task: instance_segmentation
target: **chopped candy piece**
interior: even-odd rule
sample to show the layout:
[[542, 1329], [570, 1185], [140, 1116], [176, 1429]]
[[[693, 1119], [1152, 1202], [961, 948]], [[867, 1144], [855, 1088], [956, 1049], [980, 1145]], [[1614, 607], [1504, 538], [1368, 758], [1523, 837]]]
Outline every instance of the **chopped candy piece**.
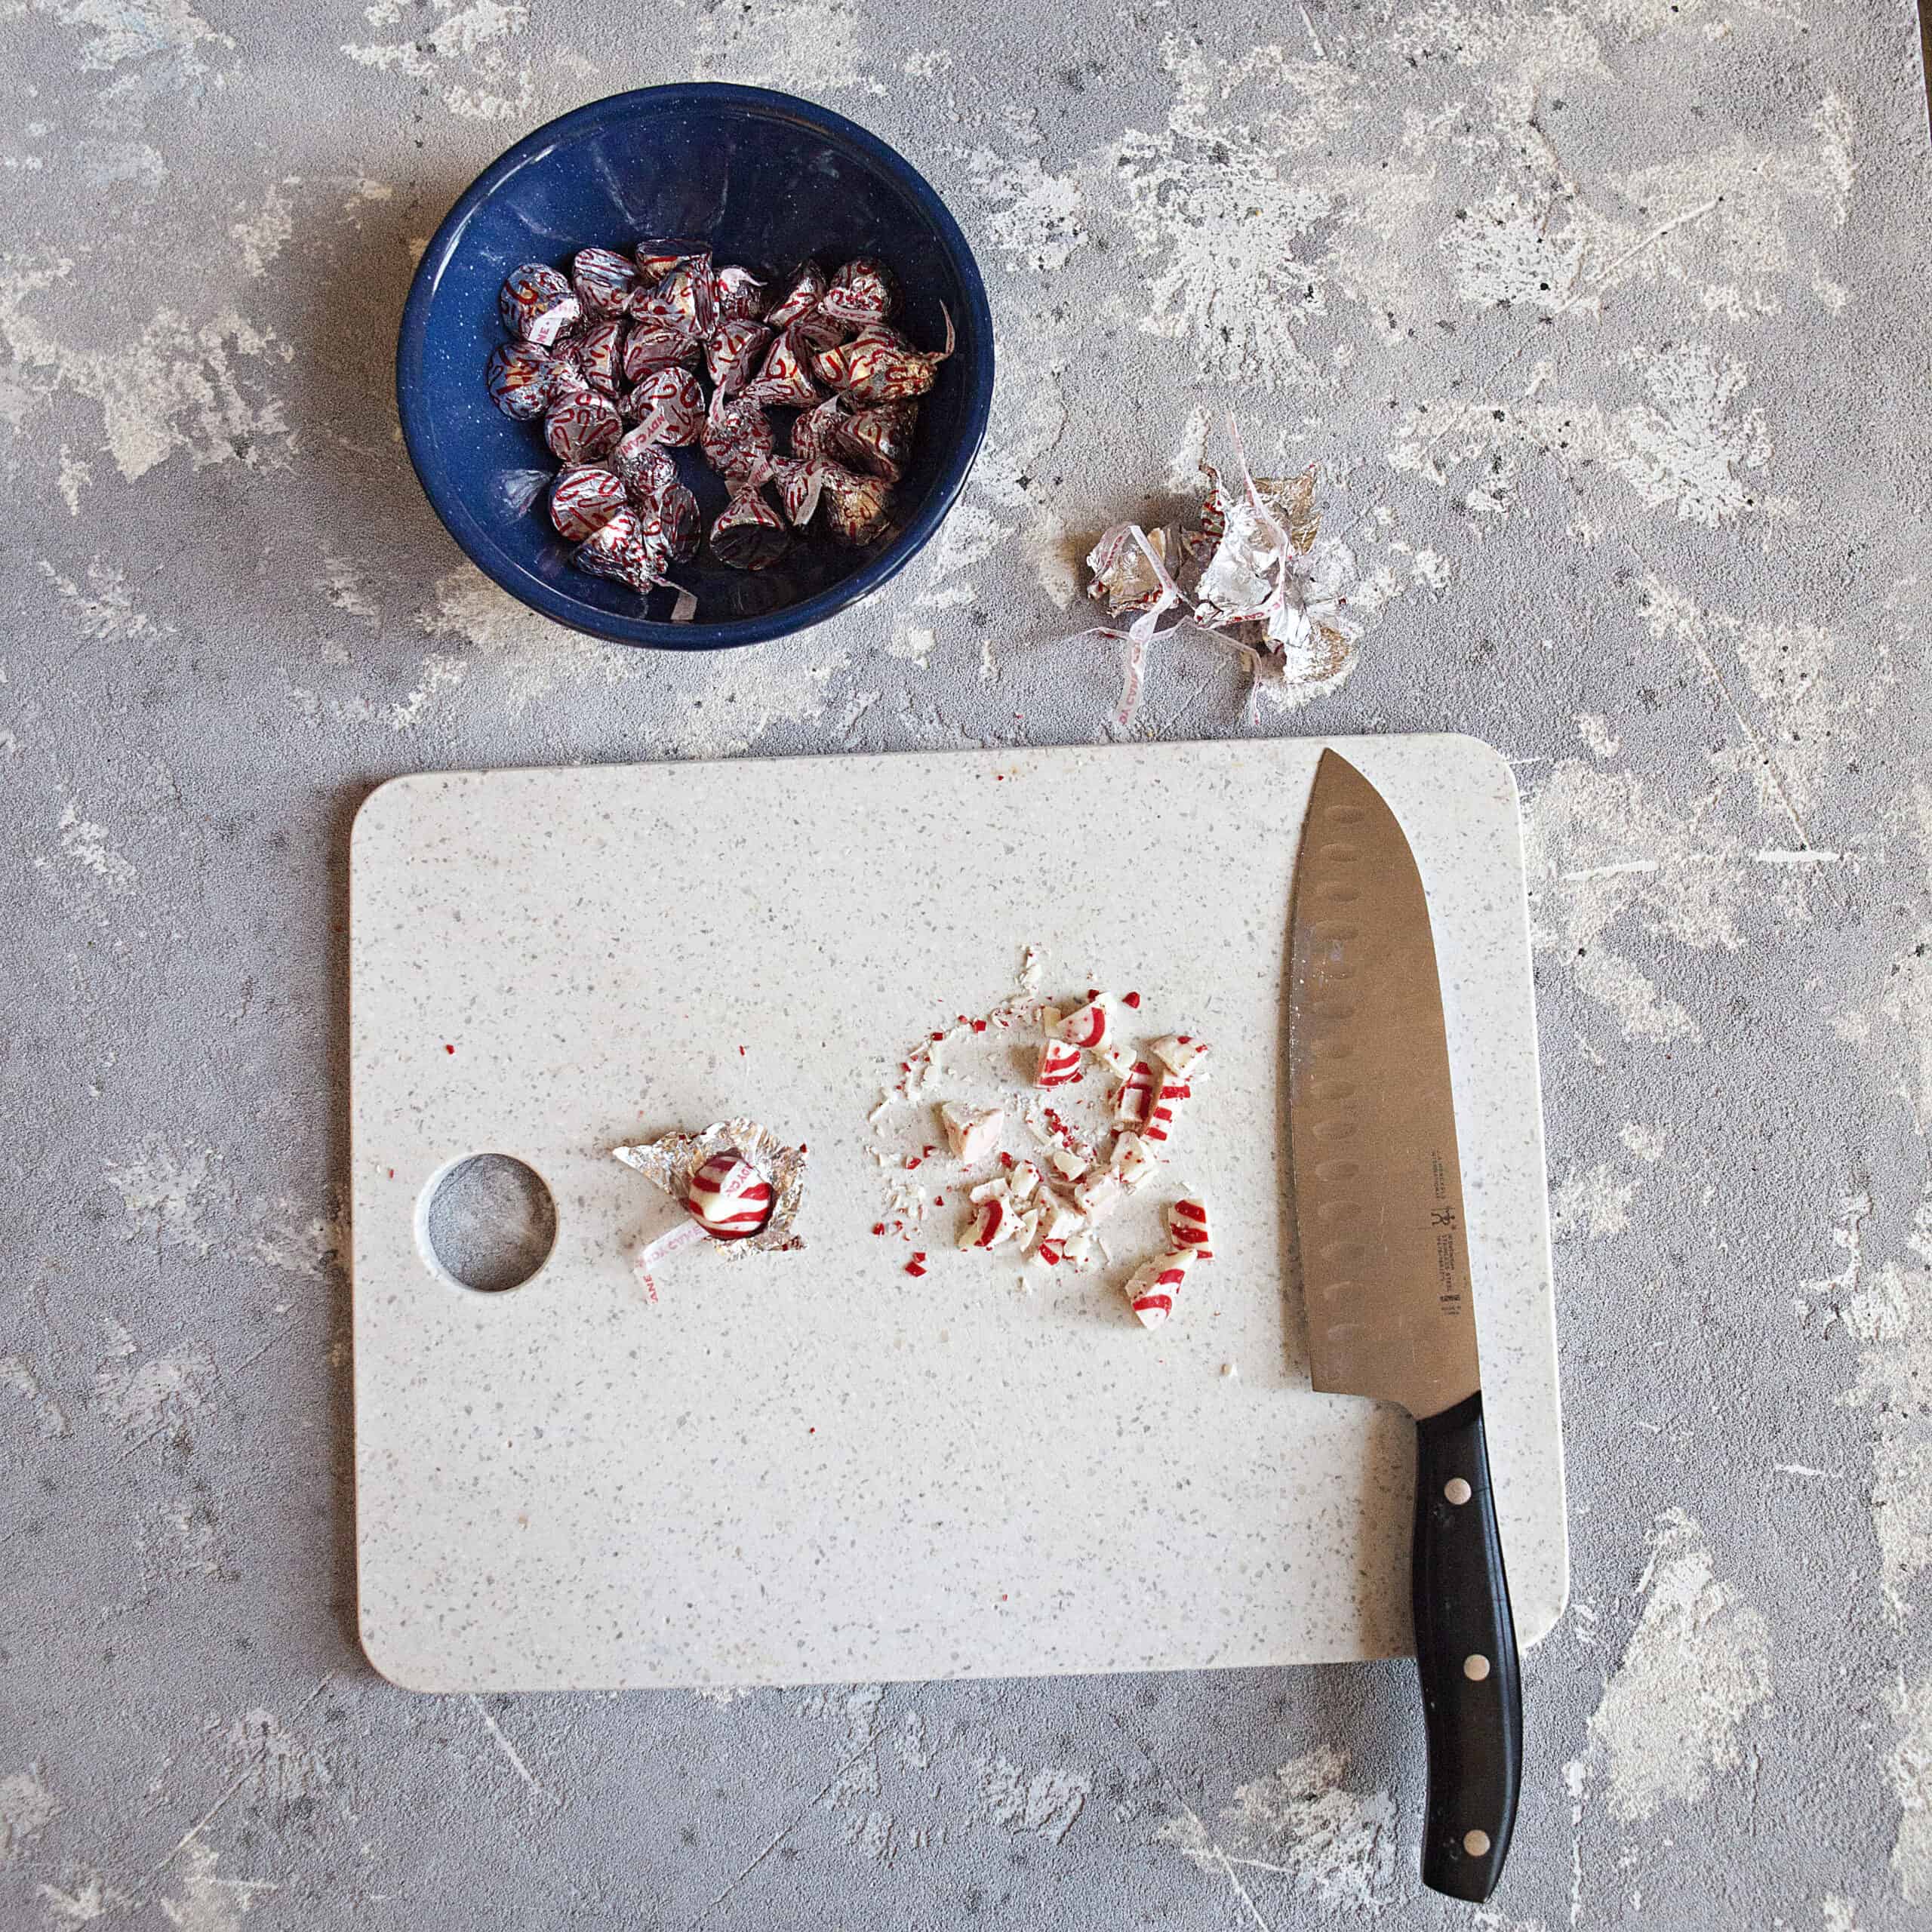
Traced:
[[974, 1165], [994, 1152], [1005, 1121], [1002, 1110], [976, 1109], [957, 1102], [946, 1102], [939, 1106], [939, 1115], [952, 1156], [966, 1165]]
[[1066, 1149], [1057, 1148], [1049, 1152], [1046, 1157], [1048, 1164], [1062, 1182], [1069, 1186], [1076, 1183], [1088, 1173], [1092, 1164], [1077, 1153]]
[[1062, 1243], [1086, 1229], [1086, 1217], [1076, 1208], [1057, 1199], [1048, 1202], [1041, 1227], [1042, 1238]]
[[1141, 1137], [1128, 1131], [1118, 1134], [1110, 1151], [1108, 1171], [1129, 1190], [1136, 1190], [1152, 1178], [1158, 1166], [1154, 1153]]
[[1090, 1223], [1097, 1223], [1113, 1210], [1124, 1197], [1126, 1189], [1118, 1177], [1103, 1170], [1086, 1176], [1072, 1190], [1074, 1202]]
[[1070, 1084], [1079, 1078], [1082, 1068], [1079, 1050], [1051, 1037], [1041, 1047], [1035, 1084], [1045, 1089]]
[[1155, 1094], [1147, 1123], [1143, 1131], [1143, 1137], [1147, 1142], [1164, 1144], [1169, 1140], [1179, 1110], [1191, 1097], [1191, 1085], [1171, 1075], [1162, 1080]]
[[757, 1232], [770, 1216], [774, 1195], [771, 1184], [737, 1155], [724, 1151], [709, 1157], [691, 1176], [687, 1204], [694, 1218], [712, 1235], [721, 1239], [740, 1239]]
[[1039, 1193], [1043, 1185], [1043, 1178], [1038, 1169], [1029, 1161], [1019, 1162], [1013, 1169], [1009, 1177], [1009, 1188], [1012, 1198], [1019, 1203], [1030, 1201]]
[[1115, 1097], [1112, 1118], [1116, 1127], [1143, 1131], [1148, 1124], [1156, 1091], [1151, 1069], [1146, 1060], [1135, 1058]]
[[1041, 1210], [1035, 1206], [1019, 1212], [1014, 1228], [1014, 1239], [1023, 1250], [1031, 1249], [1042, 1217]]
[[1014, 1238], [1018, 1220], [1010, 1201], [1003, 1198], [990, 1198], [978, 1204], [974, 1214], [962, 1230], [958, 1244], [962, 1248], [992, 1248]]
[[1063, 1261], [1078, 1272], [1084, 1272], [1091, 1265], [1095, 1256], [1097, 1244], [1095, 1238], [1091, 1232], [1083, 1232], [1068, 1238], [1062, 1246]]
[[1170, 1253], [1143, 1264], [1129, 1280], [1124, 1290], [1135, 1314], [1146, 1327], [1155, 1327], [1165, 1321], [1171, 1313], [1193, 1257], [1191, 1251], [1183, 1249]]
[[1207, 1211], [1203, 1203], [1193, 1198], [1183, 1198], [1171, 1204], [1167, 1212], [1170, 1238], [1174, 1247], [1190, 1249], [1197, 1260], [1205, 1260], [1214, 1259]]
[[1094, 1057], [1118, 1083], [1124, 1083], [1130, 1078], [1137, 1060], [1133, 1051], [1110, 1039], [1094, 1051]]
[[1003, 1177], [996, 1177], [977, 1185], [970, 1191], [968, 1199], [976, 1204], [989, 1199], [1007, 1199], [1011, 1197], [1011, 1183]]
[[1056, 1038], [1065, 1043], [1087, 1051], [1098, 1051], [1106, 1044], [1113, 1026], [1112, 1001], [1103, 994], [1097, 995], [1061, 1020], [1055, 1030]]
[[1210, 1050], [1206, 1044], [1189, 1035], [1166, 1036], [1153, 1042], [1150, 1050], [1155, 1058], [1177, 1079], [1186, 1081]]

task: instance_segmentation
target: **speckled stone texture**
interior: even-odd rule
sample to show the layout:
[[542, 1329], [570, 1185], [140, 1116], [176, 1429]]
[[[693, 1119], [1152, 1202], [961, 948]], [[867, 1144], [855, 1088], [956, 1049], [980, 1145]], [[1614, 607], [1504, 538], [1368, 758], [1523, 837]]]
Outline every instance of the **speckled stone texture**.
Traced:
[[[11, 929], [0, 958], [10, 1276], [0, 1296], [0, 1924], [619, 1926], [1656, 1926], [1903, 1932], [1932, 1910], [1932, 1215], [1924, 1134], [1932, 1121], [1932, 775], [1925, 770], [1928, 167], [1915, 22], [1902, 6], [1732, 0], [1041, 8], [761, 0], [728, 6], [18, 0], [0, 18], [1, 301], [8, 515], [0, 699]], [[1245, 707], [1236, 667], [1211, 648], [1156, 648], [1140, 735], [1466, 730], [1503, 749], [1524, 789], [1574, 1491], [1572, 1607], [1527, 1665], [1527, 1784], [1515, 1853], [1489, 1918], [1422, 1897], [1414, 1871], [1423, 1766], [1406, 1665], [756, 1694], [419, 1699], [378, 1680], [354, 1641], [344, 1241], [346, 863], [350, 818], [374, 782], [418, 768], [1100, 740], [1119, 683], [1108, 651], [1056, 643], [1084, 623], [1076, 561], [1105, 524], [1189, 506], [1197, 438], [1233, 408], [1263, 472], [1313, 462], [1373, 618], [1351, 677], [1301, 711]], [[700, 75], [777, 82], [856, 115], [910, 155], [955, 207], [985, 263], [1002, 343], [1001, 383], [986, 457], [942, 540], [878, 601], [792, 644], [712, 662], [627, 657], [529, 620], [468, 571], [423, 506], [395, 440], [388, 362], [414, 252], [480, 165], [550, 114], [616, 88]]]
[[[1185, 1669], [1384, 1657], [1408, 1649], [1413, 1430], [1375, 1404], [1312, 1393], [1287, 1231], [1283, 1009], [1290, 884], [1318, 740], [429, 775], [384, 788], [358, 818], [352, 863], [354, 1339], [360, 1626], [369, 1656], [399, 1683], [431, 1690], [743, 1685]], [[1540, 1641], [1561, 1613], [1567, 1583], [1547, 1212], [1515, 783], [1497, 754], [1467, 738], [1388, 737], [1343, 743], [1408, 826], [1431, 903], [1457, 1089], [1490, 1436], [1520, 1640]], [[945, 1156], [939, 1099], [1001, 1106], [1013, 1158], [1046, 1158], [1021, 1118], [1041, 1041], [1032, 1008], [1097, 984], [1140, 995], [1127, 1035], [1140, 1044], [1178, 1030], [1212, 1044], [1152, 1179], [1099, 1227], [1110, 1263], [1033, 1271], [1013, 1247], [959, 1253], [971, 1171]], [[654, 1306], [628, 1267], [629, 1252], [680, 1220], [673, 1203], [609, 1157], [613, 1142], [750, 1115], [809, 1154], [794, 1254], [697, 1252], [661, 1264]], [[419, 1220], [438, 1175], [482, 1149], [534, 1166], [558, 1202], [555, 1249], [527, 1288], [478, 1295], [432, 1272]], [[1161, 1251], [1163, 1204], [1198, 1187], [1210, 1202], [1214, 1247], [1158, 1335], [1141, 1327], [1120, 1291], [1135, 1264]], [[1008, 999], [1029, 945], [1040, 983], [1018, 1026], [955, 1026]], [[1100, 1121], [1111, 1083], [1098, 1071], [1051, 1097], [1073, 1122]], [[880, 1104], [935, 1028], [949, 1032], [911, 1097]], [[997, 893], [961, 888], [961, 854], [997, 867]], [[1049, 828], [1064, 828], [1063, 864], [1027, 863]], [[1134, 801], [1136, 841], [1111, 835], [1109, 803]], [[1215, 836], [1245, 815], [1251, 843]]]

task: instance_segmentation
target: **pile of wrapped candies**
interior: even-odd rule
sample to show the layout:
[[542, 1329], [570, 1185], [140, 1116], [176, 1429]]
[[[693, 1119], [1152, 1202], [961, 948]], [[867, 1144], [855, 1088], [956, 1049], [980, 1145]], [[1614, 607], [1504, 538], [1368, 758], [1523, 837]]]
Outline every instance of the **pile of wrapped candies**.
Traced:
[[[891, 272], [876, 259], [854, 258], [829, 276], [811, 261], [799, 267], [781, 293], [746, 266], [717, 265], [703, 244], [648, 241], [628, 255], [597, 247], [576, 254], [568, 275], [543, 263], [518, 267], [503, 285], [499, 313], [513, 339], [494, 350], [487, 370], [490, 395], [507, 416], [542, 423], [546, 444], [563, 466], [549, 491], [549, 515], [580, 568], [645, 592], [700, 548], [700, 509], [671, 452], [691, 445], [725, 481], [730, 498], [709, 531], [709, 552], [720, 564], [751, 571], [768, 568], [787, 551], [792, 531], [813, 522], [847, 546], [869, 543], [888, 528], [894, 491], [911, 454], [918, 404], [955, 345], [950, 317], [943, 349], [921, 352], [891, 322], [899, 296]], [[795, 411], [783, 436], [772, 411]]]

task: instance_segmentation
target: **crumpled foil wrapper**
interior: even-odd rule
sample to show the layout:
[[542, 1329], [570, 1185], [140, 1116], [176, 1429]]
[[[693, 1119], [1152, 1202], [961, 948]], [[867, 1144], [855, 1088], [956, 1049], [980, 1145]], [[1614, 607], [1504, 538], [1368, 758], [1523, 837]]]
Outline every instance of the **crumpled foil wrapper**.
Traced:
[[674, 1133], [646, 1143], [615, 1147], [614, 1157], [646, 1177], [682, 1206], [688, 1203], [692, 1177], [705, 1161], [721, 1152], [736, 1153], [773, 1186], [772, 1211], [763, 1226], [754, 1235], [725, 1240], [706, 1236], [712, 1247], [728, 1260], [740, 1258], [748, 1251], [783, 1252], [801, 1249], [805, 1244], [793, 1229], [801, 1201], [806, 1159], [805, 1149], [786, 1144], [755, 1121], [743, 1118], [716, 1123], [697, 1134]]

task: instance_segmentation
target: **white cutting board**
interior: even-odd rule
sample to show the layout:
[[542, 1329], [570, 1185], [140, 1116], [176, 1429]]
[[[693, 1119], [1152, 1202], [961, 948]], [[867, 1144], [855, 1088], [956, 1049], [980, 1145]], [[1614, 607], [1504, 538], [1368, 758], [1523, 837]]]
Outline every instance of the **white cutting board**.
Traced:
[[[361, 1634], [373, 1662], [401, 1684], [441, 1690], [790, 1684], [1284, 1664], [1406, 1652], [1413, 1430], [1398, 1412], [1309, 1391], [1285, 1184], [1284, 977], [1287, 908], [1300, 823], [1322, 741], [1309, 740], [418, 775], [382, 786], [355, 823], [352, 887], [355, 1419]], [[866, 1119], [908, 1045], [1010, 992], [1027, 945], [1045, 955], [1045, 991], [1139, 990], [1146, 1032], [1192, 1031], [1215, 1046], [1168, 1171], [1209, 1199], [1218, 1259], [1195, 1270], [1174, 1320], [1151, 1334], [1132, 1321], [1116, 1284], [1152, 1239], [1109, 1223], [1119, 1265], [1081, 1278], [1057, 1269], [1024, 1292], [1007, 1257], [957, 1253], [955, 1195], [918, 1234], [931, 1272], [909, 1277], [904, 1242], [873, 1235], [891, 1181], [873, 1149], [942, 1140], [927, 1112]], [[1498, 754], [1465, 737], [1337, 740], [1389, 800], [1411, 838], [1432, 907], [1454, 1068], [1491, 1452], [1519, 1637], [1543, 1637], [1566, 1601], [1567, 1566], [1540, 1102], [1515, 786]], [[675, 1211], [608, 1152], [614, 1143], [747, 1114], [811, 1150], [800, 1253], [729, 1261], [707, 1248], [664, 1263], [649, 1303], [627, 1255]], [[516, 1155], [546, 1178], [558, 1211], [551, 1259], [524, 1287], [488, 1295], [440, 1273], [418, 1233], [425, 1191], [452, 1161], [483, 1150]]]

